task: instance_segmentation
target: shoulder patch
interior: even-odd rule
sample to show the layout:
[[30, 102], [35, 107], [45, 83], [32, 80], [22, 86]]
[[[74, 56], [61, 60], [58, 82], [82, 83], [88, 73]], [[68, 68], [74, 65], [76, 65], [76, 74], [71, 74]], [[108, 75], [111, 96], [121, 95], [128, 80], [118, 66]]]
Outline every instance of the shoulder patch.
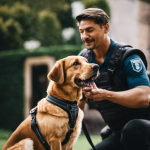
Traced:
[[137, 58], [135, 59], [130, 60], [132, 65], [132, 69], [137, 72], [140, 72], [142, 69], [142, 64], [141, 59]]

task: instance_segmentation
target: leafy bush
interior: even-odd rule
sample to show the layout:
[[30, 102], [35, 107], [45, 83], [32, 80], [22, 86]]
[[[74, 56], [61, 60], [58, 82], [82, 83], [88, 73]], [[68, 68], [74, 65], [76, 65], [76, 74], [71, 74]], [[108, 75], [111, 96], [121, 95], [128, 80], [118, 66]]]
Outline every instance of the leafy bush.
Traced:
[[0, 6], [9, 5], [7, 6], [12, 6], [17, 2], [19, 1], [20, 3], [24, 4], [30, 8], [33, 11], [31, 12], [36, 14], [36, 13], [41, 11], [44, 10], [50, 10], [51, 12], [55, 12], [57, 15], [59, 21], [60, 21], [62, 28], [70, 27], [74, 27], [74, 26], [71, 10], [71, 5], [70, 5], [72, 1], [68, 0], [44, 0], [40, 1], [34, 0], [30, 1], [32, 0], [0, 0]]
[[74, 21], [72, 17], [72, 12], [70, 3], [72, 2], [69, 0], [67, 0], [67, 3], [65, 3], [65, 0], [63, 1], [59, 1], [56, 3], [60, 3], [56, 6], [59, 8], [54, 8], [54, 6], [51, 10], [56, 13], [59, 20], [61, 24], [62, 28], [73, 27], [75, 26]]
[[27, 16], [31, 15], [32, 17], [30, 10], [26, 5], [22, 5], [21, 3], [17, 3], [12, 7], [8, 7], [7, 5], [1, 6], [0, 13], [0, 39], [2, 42], [0, 46], [0, 51], [8, 50], [13, 49], [18, 49], [23, 47], [23, 42], [28, 39], [28, 35], [30, 35], [30, 31], [29, 31], [32, 19], [29, 19], [31, 18]]
[[52, 45], [61, 44], [61, 26], [56, 14], [50, 11], [46, 11], [46, 10], [34, 13], [28, 6], [20, 3], [21, 2], [17, 2], [13, 4], [15, 5], [9, 6], [5, 5], [1, 6], [0, 13], [0, 38], [1, 42], [0, 47], [0, 51], [23, 48], [23, 43], [28, 40], [34, 39], [35, 40], [40, 40], [42, 46], [47, 46]]
[[10, 11], [11, 15], [9, 16], [15, 19], [13, 20], [16, 20], [20, 24], [23, 31], [22, 34], [22, 40], [25, 41], [30, 39], [31, 37], [32, 35], [33, 37], [32, 31], [34, 27], [33, 25], [32, 25], [35, 18], [36, 18], [36, 14], [33, 13], [30, 8], [26, 5], [21, 4], [20, 2], [16, 2], [11, 8]]
[[37, 37], [36, 37], [42, 44], [44, 46], [54, 45], [62, 43], [61, 42], [61, 27], [60, 23], [57, 18], [56, 14], [52, 12], [44, 10], [45, 11], [42, 11], [38, 14], [39, 22], [38, 26]]
[[0, 17], [0, 36], [1, 34], [0, 39], [1, 42], [0, 47], [0, 51], [5, 50], [7, 50], [11, 48], [15, 48], [17, 49], [23, 47], [23, 41], [21, 37], [22, 33], [23, 32], [21, 27], [19, 23], [13, 19], [8, 19], [5, 21], [4, 22], [5, 18], [3, 21], [3, 18]]

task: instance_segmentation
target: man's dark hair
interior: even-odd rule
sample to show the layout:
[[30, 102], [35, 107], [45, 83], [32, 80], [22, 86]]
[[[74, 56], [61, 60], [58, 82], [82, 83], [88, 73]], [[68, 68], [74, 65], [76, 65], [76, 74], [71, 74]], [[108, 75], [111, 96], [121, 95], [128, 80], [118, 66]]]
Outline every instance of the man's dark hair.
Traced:
[[76, 20], [79, 22], [83, 20], [89, 19], [90, 20], [94, 20], [95, 22], [96, 23], [100, 25], [101, 28], [103, 24], [104, 26], [107, 22], [108, 24], [109, 19], [108, 15], [101, 9], [95, 8], [89, 8], [87, 9], [86, 9], [80, 14], [76, 17]]

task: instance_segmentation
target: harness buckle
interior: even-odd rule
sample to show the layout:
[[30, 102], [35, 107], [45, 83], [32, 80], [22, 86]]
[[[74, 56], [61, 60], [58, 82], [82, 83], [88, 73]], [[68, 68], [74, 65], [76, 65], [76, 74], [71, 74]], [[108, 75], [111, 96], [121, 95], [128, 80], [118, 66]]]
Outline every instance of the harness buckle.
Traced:
[[30, 111], [30, 114], [36, 113], [35, 112], [38, 107], [34, 107], [36, 108], [32, 108]]
[[112, 75], [114, 72], [115, 68], [108, 68], [108, 70]]
[[69, 131], [72, 130], [73, 132], [74, 128], [70, 128], [69, 126]]

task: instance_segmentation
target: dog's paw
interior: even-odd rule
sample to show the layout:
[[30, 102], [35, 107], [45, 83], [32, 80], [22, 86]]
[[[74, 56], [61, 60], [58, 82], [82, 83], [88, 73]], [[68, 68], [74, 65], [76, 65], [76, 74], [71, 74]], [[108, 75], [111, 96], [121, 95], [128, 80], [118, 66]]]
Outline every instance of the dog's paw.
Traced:
[[27, 139], [25, 139], [24, 142], [24, 150], [34, 150], [33, 145], [33, 141], [29, 138]]
[[7, 149], [8, 150], [34, 150], [33, 145], [33, 141], [29, 138], [25, 139], [24, 139], [14, 145]]

